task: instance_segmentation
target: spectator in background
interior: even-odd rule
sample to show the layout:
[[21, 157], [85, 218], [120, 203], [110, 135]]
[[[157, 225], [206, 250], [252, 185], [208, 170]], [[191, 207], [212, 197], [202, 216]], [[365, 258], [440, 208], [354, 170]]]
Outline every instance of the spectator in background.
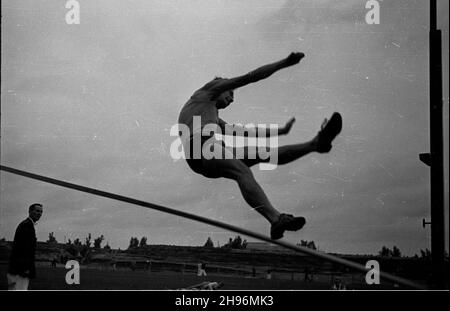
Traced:
[[206, 270], [206, 265], [203, 263], [199, 263], [198, 266], [197, 276], [207, 276], [206, 272], [205, 268]]
[[130, 263], [130, 267], [132, 271], [135, 271], [136, 269], [136, 263], [137, 262], [133, 261]]
[[267, 271], [266, 278], [267, 279], [272, 279], [272, 270], [268, 269]]
[[151, 272], [151, 262], [152, 261], [148, 260], [146, 262], [146, 270], [149, 272]]
[[313, 272], [312, 268], [310, 271], [309, 267], [306, 267], [305, 270], [305, 274], [304, 281], [307, 282], [312, 282], [313, 280]]
[[43, 211], [43, 206], [39, 203], [34, 203], [29, 208], [29, 217], [20, 223], [17, 228], [15, 233], [7, 276], [8, 282], [8, 290], [27, 290], [29, 285], [30, 279], [36, 278], [35, 265], [35, 253], [37, 241], [35, 231], [35, 223], [41, 218]]
[[51, 262], [51, 267], [56, 267], [57, 261], [57, 260], [54, 256]]

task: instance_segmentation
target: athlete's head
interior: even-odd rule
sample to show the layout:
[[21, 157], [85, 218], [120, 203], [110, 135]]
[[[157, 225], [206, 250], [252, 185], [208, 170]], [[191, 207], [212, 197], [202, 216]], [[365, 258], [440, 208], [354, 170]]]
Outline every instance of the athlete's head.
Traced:
[[[230, 90], [223, 93], [218, 97], [217, 98], [216, 103], [216, 107], [219, 109], [223, 109], [229, 106], [234, 100], [234, 91], [232, 90]], [[225, 78], [217, 76], [213, 79], [213, 81], [217, 80], [221, 80]]]
[[223, 109], [229, 106], [234, 100], [234, 94], [233, 90], [230, 90], [223, 93], [217, 98], [216, 105], [217, 109]]

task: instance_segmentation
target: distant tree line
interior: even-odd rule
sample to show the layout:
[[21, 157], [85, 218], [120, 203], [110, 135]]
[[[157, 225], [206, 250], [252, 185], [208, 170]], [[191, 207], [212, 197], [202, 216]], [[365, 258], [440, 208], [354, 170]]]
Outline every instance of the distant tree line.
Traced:
[[[111, 248], [108, 242], [102, 248], [102, 244], [105, 239], [104, 235], [101, 235], [94, 239], [93, 240], [90, 232], [84, 239], [83, 243], [78, 237], [72, 242], [70, 238], [65, 245], [65, 249], [73, 256], [79, 256], [84, 257], [88, 254], [90, 249], [101, 249], [110, 250]], [[381, 257], [385, 257], [398, 258], [403, 256], [398, 246], [393, 246], [391, 250], [389, 247], [383, 246], [377, 254]], [[229, 238], [228, 242], [220, 248], [245, 249], [247, 245], [247, 241], [242, 239], [239, 235], [233, 238]], [[140, 240], [136, 237], [131, 237], [128, 248], [126, 249], [130, 250], [144, 248], [147, 246], [147, 237], [143, 236]], [[431, 252], [428, 248], [424, 250], [420, 249], [420, 254], [415, 254], [413, 258], [431, 260]], [[301, 240], [297, 245], [298, 246], [306, 247], [314, 250], [318, 249], [314, 241]], [[50, 232], [46, 243], [49, 244], [58, 244], [53, 232]], [[203, 247], [208, 248], [213, 248], [215, 247], [211, 237], [208, 237]], [[448, 261], [449, 255], [446, 251], [445, 256]], [[0, 240], [6, 242], [5, 237]]]
[[[76, 238], [72, 243], [71, 239], [68, 239], [68, 241], [65, 245], [87, 246], [85, 247], [91, 248], [93, 242], [93, 247], [96, 248], [101, 248], [101, 245], [104, 240], [105, 239], [103, 235], [101, 235], [92, 241], [92, 236], [90, 232], [85, 239], [84, 245], [79, 238]], [[49, 235], [48, 239], [45, 243], [52, 244], [56, 244], [58, 243], [54, 235], [54, 232], [50, 232]], [[109, 249], [110, 249], [110, 247], [108, 243], [102, 248]]]
[[[73, 242], [70, 238], [64, 245], [64, 248], [71, 256], [76, 257], [80, 257], [84, 259], [88, 257], [89, 253], [92, 248], [97, 249], [101, 249], [102, 247], [101, 245], [105, 238], [102, 234], [98, 237], [92, 240], [92, 236], [90, 232], [84, 240], [84, 244], [78, 237]], [[48, 237], [47, 244], [59, 244], [54, 235], [54, 232], [50, 232]], [[103, 249], [110, 250], [111, 248], [107, 242]]]
[[[247, 245], [247, 241], [246, 240], [242, 240], [242, 239], [239, 235], [233, 238], [230, 237], [228, 242], [221, 247], [222, 248], [241, 249], [245, 249]], [[203, 247], [208, 248], [214, 248], [214, 244], [210, 236], [209, 238], [208, 236], [207, 240], [203, 246]]]
[[[230, 237], [228, 242], [224, 245], [223, 244], [222, 248], [243, 249], [246, 249], [247, 245], [247, 240], [242, 240], [242, 239], [239, 235], [233, 238]], [[301, 240], [301, 242], [296, 244], [299, 246], [306, 247], [316, 250], [317, 250], [317, 248], [314, 241], [311, 241]], [[214, 244], [211, 238], [209, 236], [203, 247], [209, 248], [213, 248]]]
[[229, 238], [229, 242], [222, 246], [222, 248], [241, 249], [245, 249], [247, 245], [247, 241], [246, 240], [242, 240], [240, 236], [239, 235], [234, 238]]
[[[402, 254], [399, 248], [395, 246], [394, 245], [392, 249], [390, 249], [384, 245], [381, 250], [379, 252], [379, 256], [384, 257], [388, 257], [397, 258], [402, 257]], [[420, 249], [420, 255], [416, 254], [412, 257], [416, 259], [427, 260], [431, 260], [432, 256], [431, 252], [428, 248], [424, 249], [426, 250]], [[446, 260], [449, 260], [449, 255], [446, 251], [444, 257], [445, 256]]]
[[130, 242], [128, 248], [130, 250], [134, 249], [145, 248], [147, 245], [147, 237], [143, 236], [140, 240], [136, 237], [131, 237]]
[[314, 241], [301, 240], [300, 243], [297, 243], [297, 247], [298, 246], [309, 248], [315, 250], [317, 250], [317, 247]]
[[401, 251], [400, 250], [397, 246], [393, 246], [392, 250], [385, 246], [383, 246], [381, 250], [379, 252], [379, 256], [384, 257], [391, 257], [395, 258], [402, 257]]
[[209, 237], [208, 236], [207, 240], [204, 245], [205, 248], [214, 248], [214, 244], [211, 238]]
[[[431, 260], [432, 256], [431, 258], [431, 251], [428, 249], [422, 250], [421, 248], [420, 252], [420, 256], [417, 254], [413, 257], [426, 260]], [[447, 260], [448, 258], [448, 254], [446, 254]]]

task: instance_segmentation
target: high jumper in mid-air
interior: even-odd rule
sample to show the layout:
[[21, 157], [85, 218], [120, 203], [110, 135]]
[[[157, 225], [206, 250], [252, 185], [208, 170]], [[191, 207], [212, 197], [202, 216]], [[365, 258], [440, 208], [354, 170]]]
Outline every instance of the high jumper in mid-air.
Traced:
[[[197, 90], [193, 94], [183, 107], [179, 115], [178, 123], [188, 128], [188, 135], [180, 133], [185, 152], [186, 161], [193, 171], [208, 178], [226, 178], [236, 181], [246, 202], [271, 223], [270, 237], [275, 240], [282, 238], [285, 231], [298, 231], [306, 224], [305, 217], [295, 217], [289, 214], [281, 213], [273, 206], [256, 180], [250, 168], [256, 164], [271, 162], [271, 157], [262, 157], [258, 153], [250, 155], [248, 145], [239, 151], [237, 147], [227, 146], [223, 141], [215, 138], [214, 133], [205, 136], [205, 126], [215, 125], [223, 133], [227, 133], [227, 127], [232, 126], [234, 135], [258, 137], [258, 133], [263, 133], [267, 137], [274, 135], [287, 135], [296, 120], [292, 117], [286, 124], [275, 131], [267, 129], [242, 127], [228, 124], [219, 117], [219, 110], [227, 108], [234, 100], [234, 90], [247, 85], [267, 78], [279, 70], [298, 64], [306, 55], [296, 52], [281, 60], [258, 68], [244, 75], [233, 78], [215, 78]], [[276, 154], [279, 165], [287, 164], [312, 152], [327, 153], [332, 150], [332, 142], [342, 130], [342, 117], [336, 111], [329, 120], [325, 120], [316, 136], [307, 142], [283, 146], [270, 150], [269, 154]], [[205, 157], [202, 151], [202, 150], [214, 150], [214, 154], [220, 154], [220, 157]], [[243, 154], [243, 158], [237, 158], [236, 154]], [[195, 118], [201, 122], [193, 122]], [[200, 155], [193, 157], [194, 153]], [[197, 145], [195, 141], [201, 142]]]

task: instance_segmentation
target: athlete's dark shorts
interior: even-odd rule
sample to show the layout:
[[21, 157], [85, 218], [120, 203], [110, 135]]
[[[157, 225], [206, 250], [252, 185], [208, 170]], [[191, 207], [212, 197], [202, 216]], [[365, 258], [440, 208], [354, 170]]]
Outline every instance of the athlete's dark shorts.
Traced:
[[[205, 136], [197, 137], [200, 141], [200, 151], [199, 149], [195, 155], [194, 150], [194, 136], [191, 136], [189, 142], [189, 154], [186, 154], [186, 147], [185, 150], [186, 162], [193, 171], [206, 177], [211, 178], [217, 178], [221, 177], [220, 172], [212, 167], [205, 169], [203, 165], [204, 161], [209, 161], [203, 157], [202, 150], [204, 143], [208, 141], [212, 137]], [[227, 147], [223, 141], [216, 140], [217, 143], [221, 143], [224, 148]]]

